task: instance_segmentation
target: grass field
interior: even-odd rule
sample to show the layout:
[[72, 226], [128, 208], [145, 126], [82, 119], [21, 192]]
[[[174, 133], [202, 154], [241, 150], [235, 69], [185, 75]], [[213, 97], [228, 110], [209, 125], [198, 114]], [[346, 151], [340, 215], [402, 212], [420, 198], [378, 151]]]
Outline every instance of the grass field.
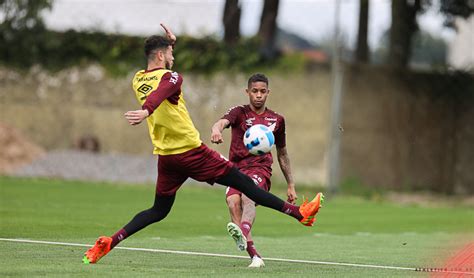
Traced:
[[[380, 201], [370, 201], [355, 197], [339, 196], [332, 199], [330, 195], [319, 215], [315, 227], [308, 228], [283, 215], [261, 207], [257, 209], [257, 219], [253, 230], [256, 244], [263, 257], [403, 267], [442, 267], [444, 260], [465, 243], [474, 239], [474, 216], [472, 207], [451, 205], [442, 203], [427, 207], [401, 205]], [[139, 211], [152, 204], [154, 189], [152, 185], [119, 185], [49, 180], [24, 179], [0, 177], [0, 237], [88, 244], [92, 244], [99, 234], [110, 235], [125, 224]], [[427, 273], [413, 271], [332, 265], [266, 261], [265, 269], [247, 269], [248, 259], [145, 252], [116, 249], [95, 265], [83, 265], [81, 259], [86, 247], [49, 245], [0, 241], [0, 277], [17, 276], [113, 276], [129, 277], [150, 276], [240, 276], [247, 275], [281, 277], [285, 276], [316, 277], [428, 277]], [[164, 221], [150, 226], [123, 242], [120, 246], [213, 253], [235, 255], [247, 255], [237, 251], [233, 242], [225, 233], [228, 214], [224, 201], [224, 187], [211, 188], [207, 186], [185, 185], [178, 193], [174, 208]]]

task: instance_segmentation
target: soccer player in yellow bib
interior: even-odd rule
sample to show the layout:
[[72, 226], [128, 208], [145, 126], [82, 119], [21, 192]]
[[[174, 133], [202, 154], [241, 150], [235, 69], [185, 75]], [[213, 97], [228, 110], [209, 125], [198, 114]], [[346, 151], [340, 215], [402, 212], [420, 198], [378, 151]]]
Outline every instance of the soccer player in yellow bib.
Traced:
[[[158, 176], [156, 185], [155, 200], [151, 207], [138, 213], [130, 222], [111, 236], [102, 236], [97, 239], [95, 245], [84, 253], [83, 263], [96, 263], [121, 241], [149, 225], [162, 220], [168, 215], [174, 202], [176, 192], [185, 181], [190, 178], [212, 184], [217, 183], [235, 188], [260, 205], [271, 208], [291, 216], [304, 225], [311, 226], [323, 200], [323, 195], [319, 192], [311, 202], [306, 202], [299, 206], [291, 204], [256, 186], [251, 178], [239, 171], [233, 164], [220, 154], [203, 144], [186, 108], [183, 91], [181, 87], [183, 79], [179, 73], [171, 71], [174, 62], [173, 49], [176, 37], [167, 27], [162, 24], [167, 36], [151, 36], [145, 42], [144, 52], [147, 59], [147, 68], [136, 73], [133, 79], [133, 89], [142, 109], [129, 111], [123, 114], [130, 125], [136, 125], [146, 120], [154, 149], [154, 153], [158, 155]], [[242, 231], [238, 230], [235, 236], [242, 236]]]

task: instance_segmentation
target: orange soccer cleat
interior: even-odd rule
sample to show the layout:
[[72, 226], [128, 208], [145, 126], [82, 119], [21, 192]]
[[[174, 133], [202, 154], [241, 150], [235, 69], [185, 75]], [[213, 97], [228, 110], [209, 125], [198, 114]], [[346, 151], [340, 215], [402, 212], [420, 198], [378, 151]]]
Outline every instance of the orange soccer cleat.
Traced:
[[96, 263], [104, 256], [110, 251], [111, 247], [112, 239], [111, 237], [102, 236], [97, 239], [97, 240], [94, 246], [92, 247], [84, 254], [83, 261], [86, 264], [92, 264]]
[[300, 206], [299, 211], [303, 217], [300, 221], [303, 225], [308, 226], [313, 226], [313, 224], [315, 220], [315, 214], [318, 212], [324, 201], [324, 196], [322, 193], [318, 193], [312, 201], [310, 202], [306, 199], [302, 205]]

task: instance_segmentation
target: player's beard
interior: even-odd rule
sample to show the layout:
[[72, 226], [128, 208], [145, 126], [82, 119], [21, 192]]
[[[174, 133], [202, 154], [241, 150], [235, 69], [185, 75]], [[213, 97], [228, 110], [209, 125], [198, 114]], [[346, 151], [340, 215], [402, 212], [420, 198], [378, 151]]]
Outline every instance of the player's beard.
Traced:
[[171, 69], [173, 65], [171, 62], [167, 61], [165, 63], [165, 68], [169, 70], [171, 70]]

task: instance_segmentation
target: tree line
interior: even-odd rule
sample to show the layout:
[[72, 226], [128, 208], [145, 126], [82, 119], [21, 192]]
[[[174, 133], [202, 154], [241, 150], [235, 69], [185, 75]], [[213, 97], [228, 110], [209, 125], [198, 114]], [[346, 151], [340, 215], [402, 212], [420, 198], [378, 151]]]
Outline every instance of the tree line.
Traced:
[[[427, 9], [434, 5], [433, 0], [392, 0], [391, 5], [391, 17], [392, 21], [389, 33], [388, 65], [398, 68], [403, 68], [408, 66], [412, 52], [412, 45], [414, 41], [415, 34], [418, 30], [417, 16], [427, 11]], [[260, 45], [261, 49], [265, 55], [273, 55], [277, 52], [274, 47], [277, 25], [276, 19], [278, 14], [279, 0], [264, 0], [264, 5], [260, 21], [260, 27], [258, 32], [258, 36], [261, 41]], [[368, 29], [370, 0], [359, 0], [359, 9], [358, 32], [357, 40], [355, 50], [355, 61], [365, 63], [369, 62]], [[224, 40], [229, 44], [235, 43], [240, 37], [239, 29], [241, 9], [239, 0], [226, 0], [223, 19], [224, 31]], [[474, 11], [474, 2], [469, 0], [439, 0], [440, 12], [445, 16], [445, 26], [455, 28], [454, 19], [456, 17], [468, 18]]]
[[[113, 35], [97, 32], [53, 32], [47, 30], [41, 17], [41, 11], [52, 8], [55, 0], [0, 0], [0, 5], [3, 21], [0, 25], [0, 61], [5, 64], [22, 67], [28, 67], [35, 64], [39, 64], [49, 67], [60, 67], [84, 61], [97, 61], [110, 66], [111, 70], [127, 71], [132, 66], [139, 66], [136, 61], [142, 62], [140, 48], [143, 38], [130, 36]], [[238, 70], [248, 70], [262, 65], [274, 65], [282, 60], [275, 42], [278, 30], [277, 22], [280, 0], [263, 0], [263, 6], [257, 35], [252, 38], [242, 38], [240, 31], [240, 23], [242, 11], [242, 0], [225, 0], [222, 21], [224, 35], [222, 40], [211, 36], [200, 39], [185, 37], [181, 42], [181, 54], [177, 56], [178, 64], [182, 64], [182, 70], [216, 71], [231, 68]], [[432, 0], [391, 0], [391, 15], [392, 21], [388, 36], [388, 50], [386, 63], [391, 67], [406, 68], [412, 55], [413, 43], [416, 43], [415, 35], [418, 30], [417, 16], [423, 13], [434, 4]], [[358, 33], [354, 56], [356, 63], [370, 63], [370, 50], [368, 44], [369, 0], [359, 0], [359, 10]], [[467, 18], [474, 12], [473, 0], [438, 0], [441, 13], [445, 16], [445, 25], [453, 28], [454, 17]], [[96, 45], [99, 38], [102, 45]], [[121, 58], [122, 62], [112, 61]], [[283, 65], [288, 66], [283, 58]], [[301, 59], [295, 59], [297, 64]]]

